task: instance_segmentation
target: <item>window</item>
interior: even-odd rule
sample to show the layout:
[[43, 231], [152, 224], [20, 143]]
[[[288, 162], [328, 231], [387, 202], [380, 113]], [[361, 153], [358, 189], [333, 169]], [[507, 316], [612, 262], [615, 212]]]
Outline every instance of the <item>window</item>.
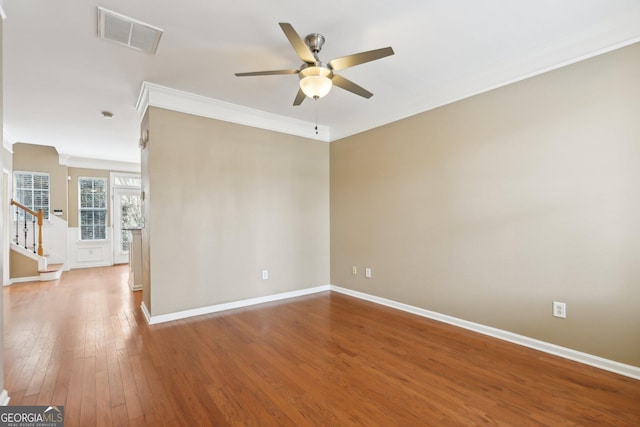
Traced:
[[127, 175], [123, 174], [119, 174], [114, 176], [114, 181], [113, 183], [114, 187], [126, 187], [141, 188], [141, 179], [139, 176], [135, 176], [127, 174]]
[[102, 240], [106, 239], [107, 212], [107, 178], [81, 178], [79, 180], [79, 206], [80, 234], [81, 240]]
[[[14, 200], [28, 208], [37, 211], [42, 208], [44, 218], [49, 219], [49, 209], [50, 191], [49, 174], [45, 173], [16, 171], [14, 174]], [[18, 213], [19, 219], [23, 219], [25, 214], [24, 210], [18, 209]], [[31, 220], [31, 215], [27, 213], [27, 220]]]

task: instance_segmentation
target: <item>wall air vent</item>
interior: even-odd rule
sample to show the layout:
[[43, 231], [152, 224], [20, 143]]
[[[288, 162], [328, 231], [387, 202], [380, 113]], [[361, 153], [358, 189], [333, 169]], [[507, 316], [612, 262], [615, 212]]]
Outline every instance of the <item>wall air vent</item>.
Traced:
[[98, 7], [98, 35], [100, 39], [106, 39], [131, 48], [145, 52], [155, 54], [163, 31], [158, 28], [126, 16], [100, 7]]

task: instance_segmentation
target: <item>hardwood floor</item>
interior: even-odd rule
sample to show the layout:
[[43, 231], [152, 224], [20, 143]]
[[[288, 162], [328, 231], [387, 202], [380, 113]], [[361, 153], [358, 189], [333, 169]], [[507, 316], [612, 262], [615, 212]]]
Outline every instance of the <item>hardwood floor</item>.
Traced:
[[66, 426], [215, 426], [238, 425], [271, 426], [440, 426], [445, 425], [640, 426], [640, 382], [433, 321], [335, 293], [325, 293], [152, 326], [146, 325], [139, 307], [141, 292], [132, 293], [127, 286], [127, 266], [67, 271], [57, 282], [18, 284], [4, 289], [4, 353], [5, 385], [13, 405], [65, 405]]

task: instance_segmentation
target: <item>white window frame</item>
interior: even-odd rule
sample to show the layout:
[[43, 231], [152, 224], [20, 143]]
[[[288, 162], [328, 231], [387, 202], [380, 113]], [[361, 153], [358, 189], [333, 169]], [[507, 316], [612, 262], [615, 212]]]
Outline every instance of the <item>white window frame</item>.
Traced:
[[[84, 242], [99, 241], [103, 241], [107, 240], [107, 229], [109, 208], [108, 185], [108, 179], [104, 177], [86, 177], [82, 176], [78, 178], [78, 224], [79, 240]], [[95, 184], [95, 181], [102, 181], [104, 184], [104, 198], [105, 204], [104, 208], [88, 207], [82, 207], [82, 180], [92, 180]], [[93, 228], [94, 232], [92, 238], [83, 238], [83, 226], [87, 226], [82, 223], [82, 215], [83, 211], [104, 212], [104, 222], [103, 226], [104, 230], [104, 237], [95, 238], [95, 227], [99, 227], [101, 224], [90, 224]]]
[[[13, 198], [22, 205], [37, 212], [39, 208], [43, 210], [43, 218], [49, 221], [51, 205], [51, 183], [50, 174], [45, 172], [23, 171], [14, 171], [13, 176]], [[36, 207], [33, 203], [30, 204], [18, 199], [18, 190], [17, 186], [19, 181], [18, 176], [19, 174], [36, 176], [46, 177], [48, 182], [48, 188], [46, 189], [47, 197], [46, 196], [47, 202], [46, 206], [42, 205]], [[35, 201], [35, 186], [32, 186], [31, 190], [32, 194], [32, 201]], [[21, 221], [24, 217], [25, 212], [17, 208], [20, 216]], [[16, 216], [14, 212], [13, 217], [15, 221]], [[34, 178], [31, 182], [35, 182]], [[39, 191], [43, 191], [42, 189], [38, 189]]]
[[[133, 189], [141, 189], [142, 184], [141, 175], [136, 173], [131, 173], [113, 172], [110, 174], [111, 188], [114, 189], [118, 188]], [[138, 180], [139, 184], [135, 185], [121, 184], [117, 183], [117, 179], [131, 179]]]

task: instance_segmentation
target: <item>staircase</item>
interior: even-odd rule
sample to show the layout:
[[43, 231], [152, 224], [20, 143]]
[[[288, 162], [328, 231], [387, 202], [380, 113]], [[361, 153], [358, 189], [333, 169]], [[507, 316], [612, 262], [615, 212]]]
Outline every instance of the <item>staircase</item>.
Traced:
[[[16, 233], [13, 242], [10, 246], [12, 251], [17, 258], [16, 264], [21, 266], [15, 269], [21, 271], [10, 271], [11, 283], [31, 281], [48, 281], [60, 279], [63, 269], [63, 264], [49, 263], [49, 256], [44, 253], [42, 241], [42, 233], [43, 215], [41, 210], [36, 212], [11, 199], [11, 205], [17, 206], [16, 215]], [[19, 210], [23, 211], [22, 220], [20, 218]], [[21, 242], [21, 234], [25, 235]], [[30, 215], [31, 223], [27, 220]]]
[[[24, 265], [31, 264], [19, 272], [11, 271], [11, 283], [27, 282], [34, 281], [51, 281], [59, 279], [62, 274], [64, 264], [50, 263], [48, 255], [42, 256], [38, 255], [32, 251], [25, 248], [14, 242], [10, 247], [12, 251], [20, 257], [24, 258], [20, 264]], [[27, 259], [26, 263], [24, 259]]]

